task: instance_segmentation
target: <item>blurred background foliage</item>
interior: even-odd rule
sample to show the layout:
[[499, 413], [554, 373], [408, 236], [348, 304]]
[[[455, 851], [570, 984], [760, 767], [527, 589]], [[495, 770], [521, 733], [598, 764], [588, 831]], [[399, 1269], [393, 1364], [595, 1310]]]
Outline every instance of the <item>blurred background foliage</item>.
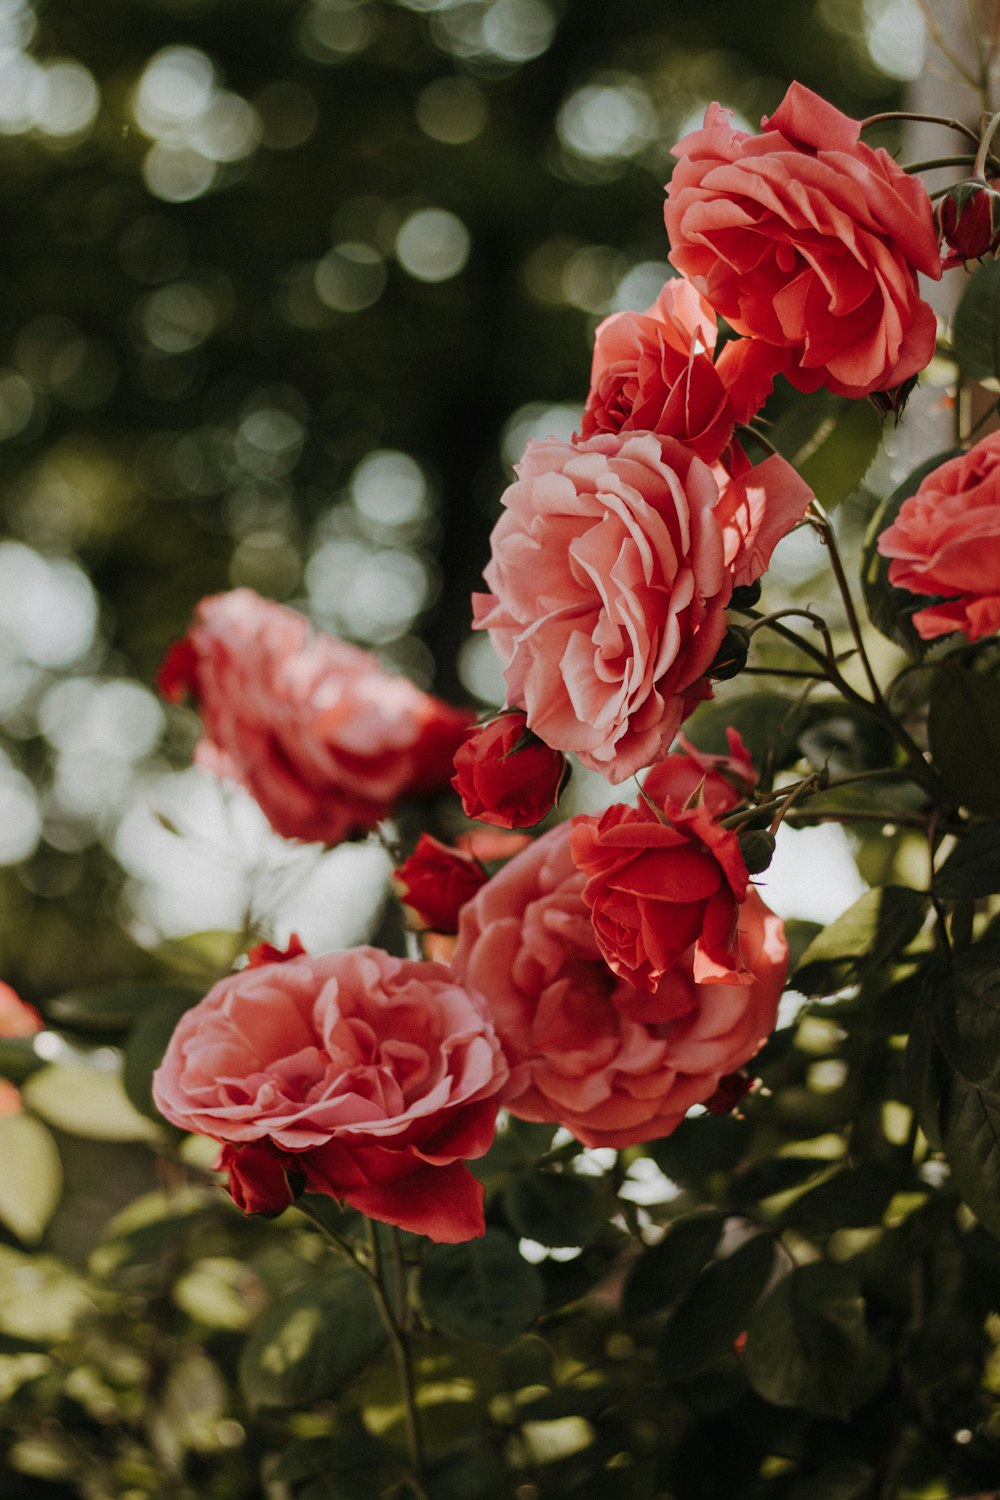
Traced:
[[[660, 205], [673, 142], [717, 97], [753, 128], [795, 75], [856, 115], [891, 106], [920, 61], [914, 0], [772, 0], [765, 6], [636, 0], [625, 9], [594, 0], [189, 0], [0, 0], [0, 171], [8, 227], [1, 244], [0, 429], [7, 538], [0, 546], [0, 970], [28, 999], [42, 1000], [73, 983], [147, 972], [142, 946], [193, 928], [238, 927], [261, 842], [251, 809], [222, 806], [187, 773], [193, 722], [164, 712], [150, 689], [156, 665], [202, 595], [242, 583], [306, 609], [318, 624], [379, 650], [388, 661], [451, 699], [491, 701], [500, 685], [487, 640], [468, 641], [469, 591], [478, 585], [499, 495], [528, 435], [572, 432], [586, 388], [592, 327], [607, 311], [649, 304], [667, 272]], [[194, 878], [194, 854], [209, 847], [208, 874]], [[350, 940], [362, 919], [356, 914], [336, 936]]]

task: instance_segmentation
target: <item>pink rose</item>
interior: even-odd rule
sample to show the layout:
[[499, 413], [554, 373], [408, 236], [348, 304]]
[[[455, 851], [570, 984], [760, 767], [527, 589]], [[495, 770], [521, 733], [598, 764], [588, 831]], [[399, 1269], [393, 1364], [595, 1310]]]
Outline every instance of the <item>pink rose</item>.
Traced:
[[337, 1197], [370, 1216], [451, 1243], [483, 1233], [482, 1189], [462, 1161], [484, 1154], [493, 1140], [499, 1092], [509, 1072], [482, 998], [459, 985], [440, 964], [400, 960], [371, 947], [249, 968], [222, 980], [178, 1024], [152, 1086], [157, 1107], [172, 1124], [225, 1143], [221, 1163], [229, 1172], [232, 1196], [249, 1211], [278, 1212], [293, 1200], [289, 1177], [305, 1190]]
[[787, 968], [783, 926], [751, 888], [740, 910], [740, 946], [753, 982], [743, 985], [694, 983], [690, 952], [668, 974], [656, 999], [616, 977], [602, 960], [582, 893], [585, 878], [571, 859], [569, 824], [561, 824], [510, 861], [463, 910], [452, 968], [458, 979], [485, 994], [513, 1071], [504, 1104], [518, 1118], [561, 1123], [586, 1145], [622, 1147], [663, 1136], [677, 1127], [689, 1107], [713, 1096], [722, 1078], [738, 1069], [757, 1052], [773, 1028]]
[[912, 615], [913, 624], [924, 640], [959, 631], [972, 642], [1000, 630], [1000, 433], [991, 433], [966, 452], [944, 463], [923, 480], [914, 495], [904, 501], [894, 522], [878, 538], [878, 552], [891, 559], [887, 575], [891, 584], [919, 595], [943, 596]]
[[748, 422], [768, 396], [775, 372], [774, 360], [767, 353], [762, 361], [757, 353], [760, 347], [747, 341], [730, 341], [716, 362], [717, 321], [713, 308], [689, 282], [677, 277], [667, 281], [656, 303], [643, 313], [622, 312], [605, 319], [596, 330], [590, 391], [581, 423], [581, 437], [587, 439], [601, 432], [648, 430], [680, 440], [710, 464], [721, 456], [733, 438], [734, 424]]
[[311, 629], [303, 616], [246, 588], [202, 599], [187, 636], [170, 650], [160, 671], [159, 686], [166, 697], [177, 702], [190, 689], [202, 718], [203, 734], [194, 755], [199, 764], [241, 783], [253, 795], [276, 831], [284, 837], [335, 844], [356, 832], [370, 830], [403, 797], [443, 789], [449, 782], [452, 757], [471, 717], [424, 693], [404, 678], [386, 672], [371, 653]]
[[873, 150], [859, 140], [859, 124], [799, 84], [793, 82], [778, 110], [762, 123], [765, 134], [756, 137], [734, 129], [717, 103], [708, 108], [703, 129], [693, 131], [672, 148], [679, 161], [669, 185], [665, 216], [672, 260], [737, 332], [774, 348], [783, 374], [801, 391], [822, 387], [851, 398], [895, 387], [925, 368], [935, 350], [936, 326], [932, 309], [918, 296], [917, 271], [939, 279], [941, 268], [931, 203], [921, 181], [908, 175], [882, 150]]
[[706, 677], [726, 630], [725, 610], [734, 586], [768, 558], [779, 537], [799, 521], [813, 495], [784, 459], [773, 457], [721, 489], [713, 471], [679, 442], [647, 433], [621, 433], [572, 444], [555, 439], [529, 444], [516, 481], [503, 496], [505, 512], [492, 533], [492, 558], [484, 574], [493, 593], [474, 596], [475, 628], [486, 629], [505, 665], [509, 706], [525, 709], [528, 727], [551, 748], [575, 753], [582, 762], [617, 784], [664, 756], [684, 717], [712, 691]]
[[741, 958], [738, 937], [739, 906], [746, 898], [749, 876], [736, 835], [716, 822], [709, 805], [684, 807], [668, 802], [663, 816], [643, 801], [639, 807], [613, 805], [599, 817], [574, 818], [570, 840], [574, 862], [588, 877], [581, 896], [591, 915], [598, 947], [612, 970], [637, 988], [656, 991], [666, 973], [693, 947], [692, 971], [696, 982], [749, 983], [752, 977]]

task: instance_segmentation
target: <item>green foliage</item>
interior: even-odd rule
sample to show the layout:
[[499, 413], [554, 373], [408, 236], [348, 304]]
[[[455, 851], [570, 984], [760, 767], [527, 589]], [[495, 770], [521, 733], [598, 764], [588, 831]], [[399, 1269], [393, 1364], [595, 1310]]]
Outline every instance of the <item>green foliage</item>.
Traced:
[[723, 1258], [712, 1261], [693, 1281], [672, 1310], [659, 1344], [659, 1360], [668, 1379], [674, 1381], [690, 1380], [732, 1351], [737, 1338], [746, 1331], [748, 1318], [769, 1280], [774, 1260], [774, 1244], [768, 1235], [758, 1235], [748, 1240]]
[[1000, 817], [1000, 680], [950, 662], [935, 671], [928, 716], [928, 735], [935, 766], [952, 794], [961, 805], [989, 817]]
[[827, 995], [861, 979], [900, 955], [919, 932], [926, 914], [928, 898], [922, 893], [905, 887], [886, 885], [865, 893], [840, 917], [812, 941], [801, 958], [792, 978], [796, 988], [806, 995]]
[[459, 1339], [505, 1345], [530, 1326], [542, 1310], [544, 1295], [541, 1279], [534, 1267], [522, 1259], [513, 1240], [501, 1230], [488, 1228], [483, 1238], [459, 1245], [432, 1245], [423, 1260], [419, 1289], [422, 1311], [433, 1326]]
[[1000, 267], [992, 260], [977, 269], [966, 284], [956, 309], [953, 326], [953, 345], [956, 359], [963, 374], [978, 380], [997, 377], [1000, 373]]
[[973, 827], [965, 834], [936, 873], [934, 881], [935, 892], [940, 899], [950, 901], [974, 900], [1000, 892], [1000, 823], [992, 822]]
[[558, 1173], [542, 1170], [517, 1173], [508, 1183], [504, 1197], [505, 1211], [513, 1231], [546, 1246], [561, 1247], [584, 1245], [599, 1235], [606, 1219], [606, 1207], [602, 1195], [592, 1180], [566, 1172]]

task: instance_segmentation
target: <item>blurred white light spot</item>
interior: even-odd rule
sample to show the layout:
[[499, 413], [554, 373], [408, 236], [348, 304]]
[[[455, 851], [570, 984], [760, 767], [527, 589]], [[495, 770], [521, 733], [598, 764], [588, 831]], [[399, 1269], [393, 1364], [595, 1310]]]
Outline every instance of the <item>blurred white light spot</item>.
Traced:
[[163, 49], [151, 58], [141, 76], [133, 101], [133, 110], [138, 125], [149, 136], [156, 137], [198, 117], [208, 108], [215, 91], [215, 69], [209, 57], [199, 49], [180, 46]]
[[485, 49], [506, 61], [524, 62], [539, 56], [548, 48], [555, 31], [555, 17], [543, 0], [494, 0], [482, 21], [482, 37]]
[[367, 519], [383, 526], [399, 527], [420, 519], [426, 512], [429, 498], [426, 478], [419, 464], [407, 454], [390, 450], [380, 450], [369, 455], [355, 468], [350, 481], [351, 496], [356, 509]]
[[233, 162], [249, 156], [260, 141], [262, 130], [261, 121], [253, 107], [239, 95], [229, 92], [220, 92], [195, 122], [189, 134], [189, 143], [205, 157], [214, 162]]
[[488, 111], [485, 96], [471, 81], [455, 77], [446, 77], [435, 80], [424, 87], [416, 100], [416, 116], [418, 124], [425, 134], [441, 143], [454, 145], [466, 143], [480, 134], [486, 123]]
[[580, 412], [578, 407], [565, 404], [550, 404], [539, 402], [531, 402], [516, 410], [504, 425], [501, 443], [502, 455], [509, 465], [514, 465], [521, 461], [528, 440], [550, 437], [566, 440], [571, 438], [579, 422]]
[[908, 82], [921, 76], [924, 64], [926, 32], [924, 19], [918, 0], [866, 0], [867, 44], [872, 59], [882, 72], [893, 78]]
[[458, 274], [467, 262], [471, 243], [467, 228], [456, 215], [441, 209], [418, 210], [407, 218], [397, 233], [395, 244], [396, 255], [405, 270], [416, 279], [431, 283], [441, 282]]
[[457, 661], [458, 675], [463, 685], [473, 697], [486, 704], [497, 705], [504, 703], [506, 696], [506, 686], [503, 676], [503, 665], [487, 634], [477, 634], [468, 637], [459, 649]]
[[14, 865], [30, 857], [37, 846], [41, 836], [42, 821], [35, 793], [30, 781], [0, 753], [0, 865]]
[[166, 202], [184, 202], [193, 200], [207, 192], [215, 180], [216, 165], [190, 146], [185, 145], [173, 146], [158, 140], [146, 155], [143, 164], [143, 176], [147, 187], [153, 195]]
[[364, 243], [346, 242], [333, 248], [317, 263], [314, 275], [315, 290], [320, 299], [333, 310], [351, 313], [361, 311], [374, 304], [382, 294], [387, 279], [382, 257], [375, 249]]
[[630, 156], [653, 138], [657, 128], [656, 115], [647, 96], [637, 84], [630, 82], [617, 84], [588, 84], [575, 91], [562, 105], [557, 118], [557, 131], [564, 144], [579, 156], [596, 160], [611, 160]]
[[306, 568], [306, 581], [313, 611], [322, 622], [334, 630], [377, 645], [392, 641], [405, 632], [429, 601], [431, 586], [427, 565], [417, 554], [399, 549], [371, 548], [347, 539], [336, 539], [317, 549]]
[[1, 59], [0, 65], [0, 132], [11, 135], [23, 133], [31, 128], [35, 121], [38, 109], [45, 96], [46, 86], [42, 69], [33, 59], [18, 52]]
[[24, 658], [40, 665], [56, 667], [69, 665], [84, 653], [92, 641], [97, 621], [97, 608], [93, 590], [86, 576], [78, 566], [62, 559], [48, 560], [27, 546], [16, 542], [2, 542], [0, 546], [0, 628], [15, 642]]
[[30, 384], [20, 375], [12, 371], [1, 371], [0, 376], [0, 440], [13, 437], [23, 430], [30, 420], [34, 409], [34, 398]]
[[324, 54], [348, 56], [363, 50], [376, 34], [374, 15], [363, 0], [315, 0], [303, 17], [300, 33], [300, 44], [307, 55], [322, 60]]
[[620, 280], [612, 298], [610, 310], [614, 312], [627, 311], [642, 312], [655, 303], [671, 271], [666, 262], [646, 261], [633, 266]]
[[848, 837], [839, 825], [825, 824], [816, 827], [797, 829], [784, 825], [778, 834], [775, 855], [769, 868], [754, 880], [764, 901], [783, 918], [796, 918], [827, 924], [833, 921], [858, 899], [868, 888], [859, 874]]
[[164, 352], [173, 354], [185, 352], [198, 346], [215, 328], [215, 311], [212, 301], [202, 289], [185, 282], [175, 282], [157, 289], [145, 299], [141, 314], [143, 330], [149, 342]]
[[49, 136], [60, 138], [78, 136], [90, 129], [96, 117], [100, 101], [100, 93], [94, 78], [87, 68], [75, 61], [62, 60], [45, 63], [42, 72], [42, 87], [35, 106], [35, 120], [39, 129]]
[[39, 708], [39, 725], [44, 735], [58, 750], [70, 754], [97, 753], [130, 761], [140, 759], [154, 748], [163, 730], [165, 719], [163, 709], [154, 695], [139, 683], [124, 678], [103, 682], [80, 678], [56, 683], [45, 695]]

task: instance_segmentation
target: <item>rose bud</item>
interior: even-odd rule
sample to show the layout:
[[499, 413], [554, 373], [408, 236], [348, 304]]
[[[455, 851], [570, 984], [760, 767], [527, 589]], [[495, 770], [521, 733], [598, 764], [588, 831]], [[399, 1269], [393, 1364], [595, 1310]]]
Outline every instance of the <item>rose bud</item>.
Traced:
[[420, 837], [414, 851], [395, 873], [394, 884], [400, 899], [416, 920], [413, 925], [450, 935], [457, 933], [460, 909], [473, 897], [488, 877], [476, 859], [460, 850], [449, 847], [424, 832]]
[[719, 1080], [714, 1093], [704, 1101], [705, 1108], [710, 1112], [716, 1114], [731, 1113], [742, 1101], [750, 1091], [756, 1081], [744, 1070], [723, 1075]]
[[455, 754], [452, 785], [461, 797], [464, 812], [469, 817], [507, 829], [530, 827], [540, 822], [555, 806], [569, 766], [562, 753], [547, 746], [526, 728], [526, 715], [519, 710], [502, 714], [472, 732]]
[[943, 261], [944, 268], [953, 268], [968, 260], [990, 255], [995, 257], [1000, 249], [1000, 193], [983, 180], [972, 179], [951, 187], [936, 207], [936, 221], [940, 236], [951, 252]]
[[293, 932], [290, 936], [287, 947], [282, 949], [266, 941], [260, 943], [248, 950], [246, 967], [253, 968], [276, 962], [286, 962], [304, 955], [306, 951], [297, 934]]

